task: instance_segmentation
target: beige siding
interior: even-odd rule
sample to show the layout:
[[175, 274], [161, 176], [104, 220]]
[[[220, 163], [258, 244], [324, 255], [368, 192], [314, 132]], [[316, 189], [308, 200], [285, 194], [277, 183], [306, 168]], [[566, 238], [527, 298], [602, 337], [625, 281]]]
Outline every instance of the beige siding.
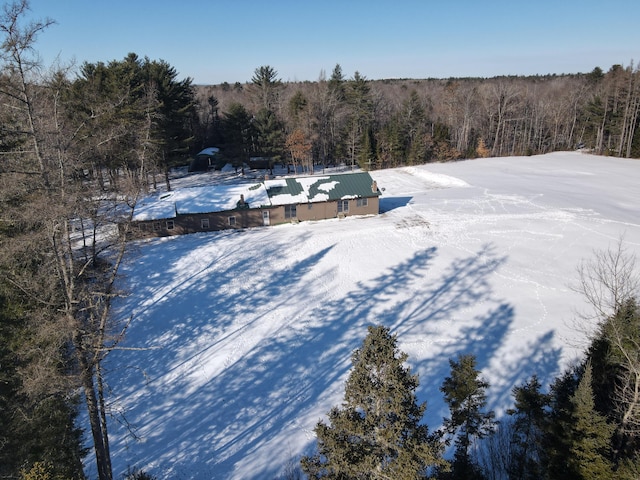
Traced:
[[[178, 215], [172, 219], [134, 222], [130, 234], [131, 238], [163, 237], [167, 236], [228, 229], [237, 229], [264, 226], [263, 209], [248, 209], [211, 213]], [[357, 215], [371, 215], [379, 213], [379, 197], [367, 197], [366, 202], [362, 199], [350, 199], [345, 201], [347, 208], [342, 205], [342, 211], [339, 213], [339, 202], [335, 201], [297, 204], [295, 209], [296, 216], [291, 218], [286, 215], [286, 211], [291, 212], [291, 207], [280, 206], [268, 208], [270, 225], [290, 223], [294, 221], [310, 221]]]
[[285, 211], [284, 206], [280, 206], [274, 207], [269, 208], [270, 216], [270, 225], [276, 225], [290, 222], [290, 219], [285, 219]]
[[338, 212], [339, 207], [337, 201], [325, 202], [305, 203], [296, 205], [296, 218], [287, 218], [285, 212], [286, 207], [282, 206], [276, 207], [271, 209], [271, 225], [277, 224], [288, 223], [292, 221], [309, 221], [329, 219], [341, 216], [366, 215], [379, 214], [379, 197], [371, 197], [366, 199], [366, 205], [362, 205], [363, 201], [356, 199], [351, 199], [347, 200], [347, 210], [342, 212]]

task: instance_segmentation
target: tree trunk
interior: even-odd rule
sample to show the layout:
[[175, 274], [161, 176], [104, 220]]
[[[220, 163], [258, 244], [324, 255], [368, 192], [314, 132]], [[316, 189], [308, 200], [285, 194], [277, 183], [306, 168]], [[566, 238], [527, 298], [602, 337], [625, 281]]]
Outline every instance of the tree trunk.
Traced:
[[[78, 350], [77, 355], [81, 370], [80, 374], [84, 393], [86, 406], [92, 433], [96, 462], [97, 471], [99, 480], [112, 480], [112, 474], [110, 462], [104, 441], [106, 434], [103, 430], [99, 405], [94, 385], [93, 370], [82, 350]], [[83, 340], [76, 338], [76, 343], [80, 344]]]
[[165, 183], [167, 190], [167, 191], [171, 191], [170, 177], [170, 173], [168, 168], [166, 168], [165, 171]]
[[112, 476], [112, 468], [109, 443], [105, 403], [104, 396], [104, 387], [100, 364], [99, 362], [96, 367], [96, 372], [98, 391], [98, 408], [100, 416], [101, 429], [103, 440], [103, 446], [105, 454], [105, 459], [108, 470]]

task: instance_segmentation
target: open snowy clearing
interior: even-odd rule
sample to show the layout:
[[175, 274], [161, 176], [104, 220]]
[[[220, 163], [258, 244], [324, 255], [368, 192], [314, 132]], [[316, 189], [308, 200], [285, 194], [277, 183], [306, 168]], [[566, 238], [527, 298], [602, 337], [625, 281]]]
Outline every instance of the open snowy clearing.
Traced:
[[115, 351], [109, 358], [107, 379], [112, 390], [112, 408], [129, 422], [126, 428], [119, 414], [111, 423], [111, 446], [116, 476], [130, 467], [142, 468], [162, 479], [227, 479], [276, 478], [314, 448], [313, 427], [342, 397], [352, 351], [359, 346], [370, 323], [390, 326], [420, 379], [419, 400], [428, 402], [425, 422], [435, 430], [447, 413], [438, 388], [449, 372], [448, 359], [472, 352], [490, 385], [489, 402], [499, 415], [511, 405], [511, 388], [536, 373], [545, 385], [582, 351], [584, 334], [575, 322], [585, 303], [569, 286], [577, 281], [576, 266], [595, 249], [614, 247], [622, 235], [627, 249], [640, 256], [640, 162], [568, 152], [540, 156], [485, 159], [370, 172], [382, 190], [381, 215], [160, 239], [136, 244], [125, 264], [123, 286], [130, 294], [117, 304], [117, 319], [132, 319], [124, 346], [147, 349]]

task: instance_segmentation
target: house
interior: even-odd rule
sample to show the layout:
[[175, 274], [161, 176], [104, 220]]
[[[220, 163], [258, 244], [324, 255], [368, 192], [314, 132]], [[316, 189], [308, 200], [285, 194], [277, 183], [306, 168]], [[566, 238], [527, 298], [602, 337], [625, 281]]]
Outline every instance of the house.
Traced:
[[379, 191], [377, 184], [367, 172], [301, 177], [291, 177], [244, 184], [195, 187], [168, 192], [146, 199], [137, 205], [134, 212], [131, 236], [135, 238], [165, 236], [226, 229], [237, 229], [313, 220], [340, 218], [353, 215], [370, 215], [379, 213]]
[[264, 182], [271, 204], [269, 211], [271, 224], [287, 223], [293, 221], [301, 221], [318, 220], [356, 215], [364, 215], [377, 214], [379, 210], [379, 191], [376, 183], [371, 177], [369, 173], [363, 172], [353, 173], [299, 177], [289, 177], [280, 179], [268, 180]]

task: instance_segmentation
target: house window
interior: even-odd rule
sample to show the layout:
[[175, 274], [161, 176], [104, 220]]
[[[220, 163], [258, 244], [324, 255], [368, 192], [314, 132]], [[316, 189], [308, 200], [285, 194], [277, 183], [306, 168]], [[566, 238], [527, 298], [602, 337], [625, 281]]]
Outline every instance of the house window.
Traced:
[[285, 218], [287, 219], [296, 218], [297, 216], [297, 205], [285, 205]]
[[338, 202], [338, 213], [344, 213], [349, 211], [349, 201], [347, 200], [341, 200], [339, 201]]
[[210, 227], [210, 225], [209, 218], [202, 218], [201, 221], [201, 229], [209, 229]]
[[154, 222], [153, 227], [153, 228], [155, 231], [159, 231], [161, 229], [161, 225], [160, 222]]
[[357, 201], [357, 207], [364, 207], [368, 206], [368, 198], [358, 198]]
[[236, 224], [236, 217], [234, 216], [229, 216], [228, 218], [228, 222], [230, 226], [235, 226]]
[[174, 220], [169, 220], [166, 222], [166, 226], [167, 230], [173, 230], [175, 226]]

